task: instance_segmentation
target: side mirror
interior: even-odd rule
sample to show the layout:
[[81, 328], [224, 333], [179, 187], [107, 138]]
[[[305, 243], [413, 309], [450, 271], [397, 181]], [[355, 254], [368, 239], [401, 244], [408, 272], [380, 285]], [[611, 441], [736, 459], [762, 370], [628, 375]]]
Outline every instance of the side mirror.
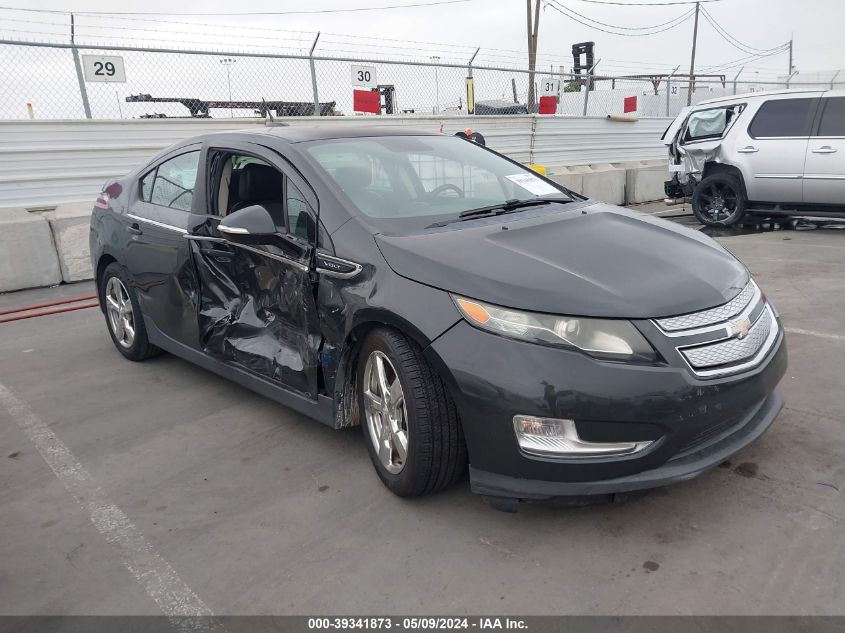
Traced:
[[277, 227], [269, 211], [263, 205], [251, 205], [238, 210], [226, 216], [218, 225], [218, 231], [224, 235], [229, 240], [236, 243], [259, 245], [278, 245], [279, 235], [285, 231]]
[[[296, 237], [288, 234], [284, 226], [277, 226], [267, 208], [261, 205], [252, 205], [238, 210], [228, 215], [218, 224], [217, 229], [228, 241], [237, 244], [257, 246], [270, 246], [280, 250], [285, 254], [286, 259], [302, 260], [309, 254], [309, 246], [304, 244]], [[271, 251], [268, 256], [274, 257]]]

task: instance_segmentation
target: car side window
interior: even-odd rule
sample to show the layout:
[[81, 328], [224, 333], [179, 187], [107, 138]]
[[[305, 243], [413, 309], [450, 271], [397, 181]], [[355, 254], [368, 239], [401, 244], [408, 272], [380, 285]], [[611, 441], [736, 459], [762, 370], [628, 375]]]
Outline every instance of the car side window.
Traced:
[[845, 97], [832, 97], [823, 99], [823, 111], [817, 136], [826, 137], [845, 137]]
[[745, 108], [745, 104], [738, 104], [722, 107], [710, 108], [693, 112], [689, 115], [682, 141], [685, 143], [709, 139], [715, 139], [723, 137], [725, 133], [731, 126], [733, 122]]
[[[200, 152], [197, 150], [177, 156], [159, 165], [155, 172], [155, 176], [149, 196], [149, 203], [189, 212], [192, 204], [193, 192], [196, 183]], [[142, 181], [142, 195], [144, 191], [144, 185]]]
[[140, 180], [140, 197], [144, 202], [149, 202], [156, 173], [156, 169], [153, 169]]
[[290, 233], [310, 242], [313, 242], [315, 235], [315, 225], [316, 227], [315, 215], [312, 210], [301, 191], [290, 179], [287, 179], [286, 190], [286, 211], [288, 220], [288, 224]]
[[793, 99], [776, 99], [765, 102], [759, 109], [751, 123], [748, 130], [749, 135], [754, 138], [768, 137], [773, 138], [809, 136], [811, 126], [817, 100], [816, 98], [797, 98]]

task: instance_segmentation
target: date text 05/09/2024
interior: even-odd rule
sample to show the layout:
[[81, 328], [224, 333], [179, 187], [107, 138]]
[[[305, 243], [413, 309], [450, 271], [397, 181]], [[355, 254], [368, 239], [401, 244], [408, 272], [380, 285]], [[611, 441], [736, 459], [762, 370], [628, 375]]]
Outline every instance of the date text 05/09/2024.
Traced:
[[527, 625], [525, 621], [518, 618], [502, 617], [478, 617], [474, 618], [460, 617], [405, 617], [401, 618], [387, 617], [335, 617], [325, 618], [315, 617], [308, 619], [308, 629], [313, 630], [445, 630], [453, 629], [460, 630], [527, 630]]

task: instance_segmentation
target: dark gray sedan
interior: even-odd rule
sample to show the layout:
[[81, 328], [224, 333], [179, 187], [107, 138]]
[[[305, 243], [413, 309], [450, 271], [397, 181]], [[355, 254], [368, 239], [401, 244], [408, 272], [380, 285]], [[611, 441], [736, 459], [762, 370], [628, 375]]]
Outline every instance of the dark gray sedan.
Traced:
[[91, 218], [91, 250], [101, 304], [114, 344], [127, 359], [138, 361], [167, 350], [338, 429], [361, 424], [375, 469], [387, 487], [400, 496], [414, 496], [443, 489], [469, 472], [473, 490], [510, 509], [516, 500], [625, 493], [688, 479], [710, 468], [753, 441], [771, 425], [783, 403], [776, 389], [788, 362], [779, 317], [742, 264], [707, 236], [662, 220], [581, 197], [496, 152], [464, 139], [403, 129], [327, 126], [318, 128], [284, 127], [200, 136], [172, 146], [126, 177], [106, 183]]

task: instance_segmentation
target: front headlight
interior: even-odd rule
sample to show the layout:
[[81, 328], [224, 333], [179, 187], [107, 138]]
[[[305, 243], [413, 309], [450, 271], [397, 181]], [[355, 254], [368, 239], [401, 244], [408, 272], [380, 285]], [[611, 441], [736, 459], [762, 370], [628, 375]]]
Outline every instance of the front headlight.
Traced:
[[452, 297], [461, 313], [469, 323], [481, 329], [518, 339], [536, 343], [574, 348], [593, 356], [617, 360], [630, 360], [644, 362], [656, 361], [656, 353], [646, 340], [629, 321], [559, 316], [513, 310], [453, 295]]

